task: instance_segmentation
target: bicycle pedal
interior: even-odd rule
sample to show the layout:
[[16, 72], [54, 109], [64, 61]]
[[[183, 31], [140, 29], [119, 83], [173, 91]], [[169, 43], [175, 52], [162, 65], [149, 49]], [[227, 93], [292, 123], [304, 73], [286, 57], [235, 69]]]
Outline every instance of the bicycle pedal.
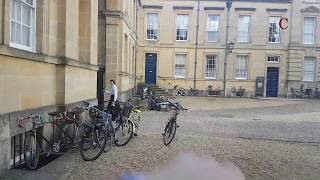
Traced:
[[137, 136], [137, 133], [135, 133], [132, 135]]
[[181, 126], [177, 125], [177, 129], [178, 128]]

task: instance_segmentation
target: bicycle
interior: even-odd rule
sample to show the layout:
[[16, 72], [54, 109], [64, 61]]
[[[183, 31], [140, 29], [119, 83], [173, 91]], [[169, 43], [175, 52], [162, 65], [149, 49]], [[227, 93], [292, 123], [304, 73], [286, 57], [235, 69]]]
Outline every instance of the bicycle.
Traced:
[[129, 99], [128, 103], [130, 103], [133, 107], [133, 109], [129, 116], [128, 120], [132, 121], [133, 125], [134, 125], [133, 128], [133, 135], [136, 136], [137, 136], [137, 132], [139, 128], [141, 119], [140, 113], [143, 111], [140, 111], [138, 107], [133, 105]]
[[99, 110], [98, 106], [94, 106], [87, 102], [82, 102], [84, 103], [86, 108], [89, 112], [89, 114], [92, 119], [90, 123], [84, 123], [83, 133], [82, 133], [79, 147], [81, 156], [84, 161], [92, 161], [97, 159], [104, 151], [108, 141], [108, 139], [110, 143], [111, 138], [106, 132], [104, 128], [104, 121], [100, 121], [102, 120], [96, 117], [98, 117], [102, 116], [104, 112]]
[[112, 119], [105, 119], [108, 120], [105, 124], [106, 129], [108, 133], [112, 135], [114, 139], [114, 143], [118, 146], [124, 146], [132, 139], [134, 132], [134, 124], [130, 117], [131, 114], [134, 109], [134, 105], [130, 102], [131, 100], [126, 101], [128, 102], [120, 102], [120, 106], [122, 106], [119, 111], [118, 115], [114, 118], [114, 122], [112, 125]]
[[32, 124], [32, 129], [34, 130], [25, 133], [24, 146], [24, 158], [25, 164], [28, 169], [32, 170], [36, 169], [38, 164], [40, 153], [40, 149], [39, 144], [36, 137], [37, 137], [37, 133], [35, 129], [39, 128], [41, 125], [41, 116], [39, 115], [32, 115], [27, 117], [21, 118], [18, 119], [18, 125], [19, 127], [23, 127], [22, 124], [23, 121], [31, 120]]
[[234, 87], [231, 88], [231, 93], [232, 97], [240, 97], [240, 98], [245, 96], [246, 92], [246, 90], [240, 86], [240, 88], [238, 90]]
[[197, 89], [193, 89], [191, 86], [188, 92], [188, 96], [198, 96], [198, 90]]
[[181, 111], [185, 111], [189, 109], [184, 108], [179, 104], [181, 103], [173, 103], [169, 101], [167, 101], [173, 109], [174, 110], [167, 122], [164, 131], [163, 135], [162, 133], [163, 138], [163, 142], [166, 146], [170, 145], [174, 138], [176, 133], [176, 129], [180, 127], [179, 126], [177, 123], [177, 117], [180, 112]]
[[[24, 150], [25, 162], [27, 169], [33, 170], [37, 168], [39, 159], [42, 152], [48, 156], [54, 153], [56, 154], [62, 151], [66, 147], [72, 145], [72, 147], [76, 147], [75, 145], [79, 143], [79, 137], [82, 131], [83, 133], [84, 126], [78, 122], [78, 118], [76, 118], [77, 113], [81, 112], [67, 112], [61, 113], [57, 112], [49, 113], [49, 115], [53, 117], [53, 121], [46, 122], [42, 121], [41, 116], [39, 115], [26, 117], [18, 120], [18, 126], [23, 127], [22, 121], [28, 120], [32, 120], [32, 129], [25, 133]], [[53, 140], [51, 141], [44, 137], [38, 130], [43, 127], [48, 123], [53, 123], [53, 129], [52, 134]], [[74, 122], [75, 128], [75, 133], [72, 138], [66, 131], [67, 127]], [[60, 139], [56, 142], [55, 135], [55, 126], [57, 126], [61, 133]], [[43, 143], [46, 143], [50, 149], [47, 152], [44, 148]]]
[[222, 96], [223, 94], [221, 89], [220, 88], [214, 89], [213, 90], [213, 86], [209, 85], [207, 90], [208, 94], [208, 96]]

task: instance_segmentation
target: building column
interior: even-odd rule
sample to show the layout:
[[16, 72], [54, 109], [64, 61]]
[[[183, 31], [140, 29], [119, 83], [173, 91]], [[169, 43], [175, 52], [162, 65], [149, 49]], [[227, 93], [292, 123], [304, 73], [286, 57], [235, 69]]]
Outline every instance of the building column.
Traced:
[[91, 17], [90, 22], [91, 20], [90, 39], [90, 64], [98, 65], [98, 58], [97, 60], [98, 53], [98, 0], [91, 0], [91, 14], [90, 12]]
[[79, 60], [79, 47], [78, 49], [79, 41], [79, 0], [67, 0], [66, 3], [66, 10], [67, 8], [66, 15], [66, 24], [65, 28], [67, 29], [65, 39], [65, 56], [68, 58], [75, 60]]
[[79, 0], [79, 60], [84, 63], [90, 63], [90, 49], [91, 45], [90, 43], [91, 33], [91, 3], [93, 3], [89, 0]]

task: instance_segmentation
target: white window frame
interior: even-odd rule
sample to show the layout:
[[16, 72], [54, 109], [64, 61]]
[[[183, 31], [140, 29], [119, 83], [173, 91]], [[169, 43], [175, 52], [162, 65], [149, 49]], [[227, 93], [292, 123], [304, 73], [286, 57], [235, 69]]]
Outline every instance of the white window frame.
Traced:
[[[247, 55], [238, 55], [236, 56], [235, 71], [235, 79], [238, 80], [248, 80], [249, 68], [249, 56]], [[241, 57], [246, 57], [246, 77], [240, 77], [238, 73], [238, 71], [242, 70], [238, 67], [240, 66], [239, 63], [239, 58]]]
[[[36, 0], [31, 0], [33, 1], [33, 5], [26, 3], [26, 0], [10, 0], [10, 28], [9, 33], [10, 33], [9, 37], [10, 39], [9, 46], [15, 48], [27, 51], [34, 52], [35, 52], [36, 48], [36, 12], [37, 14], [36, 7], [37, 7]], [[13, 42], [12, 41], [12, 36], [11, 38], [12, 32], [12, 21], [16, 23], [19, 23], [22, 27], [22, 24], [25, 26], [28, 26], [30, 29], [30, 37], [29, 42], [30, 40], [30, 46], [28, 46], [21, 44]], [[12, 11], [13, 1], [15, 1], [26, 4], [27, 5], [33, 9], [34, 10], [30, 12], [30, 26], [23, 24], [22, 21], [22, 6], [21, 4], [20, 11], [20, 22], [17, 21], [13, 19], [12, 15]], [[22, 35], [22, 29], [21, 31], [21, 37]]]
[[[206, 31], [207, 39], [208, 42], [218, 42], [219, 40], [219, 36], [220, 20], [220, 15], [212, 14], [208, 14], [207, 19], [207, 27]], [[210, 16], [214, 16], [217, 17], [218, 21], [218, 24], [217, 31], [211, 31], [210, 29], [209, 18]], [[216, 32], [217, 34], [217, 39], [212, 41], [213, 40], [209, 40], [209, 32]]]
[[[316, 58], [314, 57], [306, 57], [304, 58], [303, 73], [303, 81], [308, 82], [314, 82], [316, 77]], [[310, 71], [306, 71], [306, 62], [308, 61], [313, 61], [313, 68], [312, 72], [310, 69]], [[312, 79], [310, 79], [306, 78], [306, 72], [310, 73], [308, 75], [312, 74], [313, 75]]]
[[[204, 77], [206, 79], [216, 79], [217, 77], [216, 78], [217, 72], [217, 57], [219, 56], [212, 54], [207, 54], [205, 57], [205, 62]], [[214, 61], [213, 66], [215, 67], [211, 68], [208, 68], [208, 66], [210, 66], [208, 63], [209, 58], [207, 57], [214, 57], [209, 60], [213, 60]], [[210, 70], [214, 71], [211, 74], [214, 76], [208, 76], [209, 73], [207, 72]]]
[[[160, 20], [159, 17], [160, 19], [159, 13], [155, 12], [150, 12], [146, 13], [146, 40], [151, 41], [155, 41], [159, 40], [159, 33], [160, 33], [159, 29], [160, 23], [159, 25]], [[157, 17], [157, 26], [155, 30], [156, 30], [156, 37], [158, 38], [153, 38], [149, 39], [148, 36], [148, 31], [149, 23], [148, 25], [149, 20], [148, 22], [148, 16], [151, 14], [155, 14]]]
[[[186, 67], [188, 55], [187, 54], [179, 53], [180, 54], [175, 54], [175, 63], [174, 70], [174, 74], [176, 78], [186, 78], [187, 75], [187, 71]], [[179, 67], [178, 68], [183, 69], [184, 69], [184, 75], [179, 74], [178, 76], [177, 74], [177, 65], [183, 65], [181, 64], [177, 64], [177, 56], [184, 56], [185, 58], [185, 60], [183, 68]]]
[[269, 17], [268, 26], [268, 32], [267, 30], [268, 34], [268, 43], [273, 44], [280, 44], [281, 42], [281, 29], [279, 25], [279, 22], [275, 24], [277, 25], [276, 26], [279, 30], [279, 41], [274, 42], [270, 41], [270, 30], [271, 18], [279, 18], [279, 20], [280, 22], [281, 17], [282, 16], [271, 16]]
[[[190, 19], [189, 14], [177, 14], [176, 16], [176, 20], [175, 35], [175, 40], [178, 41], [188, 41], [189, 39], [189, 23]], [[178, 32], [177, 34], [178, 28], [178, 20], [177, 20], [179, 16], [187, 16], [187, 21], [186, 34], [187, 32], [186, 37], [186, 39], [184, 40], [177, 39], [178, 37]], [[182, 36], [180, 35], [179, 35], [180, 37]]]
[[[308, 44], [310, 45], [315, 44], [315, 40], [316, 24], [316, 17], [304, 17], [303, 30], [303, 44]], [[313, 31], [311, 35], [312, 35], [312, 41], [311, 43], [307, 43], [305, 38], [305, 34], [306, 36], [307, 34], [305, 31], [306, 19], [308, 18], [313, 19]], [[310, 35], [309, 32], [308, 35]]]
[[[238, 23], [237, 36], [237, 42], [243, 43], [247, 43], [250, 42], [251, 28], [251, 16], [249, 15], [239, 15], [238, 19]], [[240, 24], [241, 26], [240, 22], [241, 24], [240, 18], [243, 17], [247, 17], [249, 18], [248, 27], [248, 31], [240, 31]], [[240, 40], [240, 33], [247, 33], [248, 35], [247, 40], [244, 41]]]
[[[280, 56], [275, 55], [271, 55], [267, 57], [267, 63], [276, 64], [280, 63]], [[277, 61], [269, 61], [269, 58], [277, 59]]]

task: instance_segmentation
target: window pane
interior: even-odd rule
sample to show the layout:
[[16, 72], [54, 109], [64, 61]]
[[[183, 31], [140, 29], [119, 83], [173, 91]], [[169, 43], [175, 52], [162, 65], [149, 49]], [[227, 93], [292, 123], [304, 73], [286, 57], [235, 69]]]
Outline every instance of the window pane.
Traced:
[[238, 42], [249, 42], [250, 23], [250, 16], [239, 16], [238, 29]]
[[28, 6], [24, 4], [22, 6], [22, 23], [26, 25], [30, 26], [30, 16], [31, 8]]
[[13, 0], [12, 0], [11, 13], [11, 15], [12, 19], [13, 19], [20, 22], [21, 20], [21, 3], [19, 1]]
[[188, 27], [188, 15], [177, 15], [177, 28], [180, 29], [187, 29]]
[[272, 62], [277, 63], [280, 61], [280, 57], [278, 56], [269, 56], [268, 58], [268, 62], [274, 63]]
[[175, 73], [176, 76], [185, 77], [186, 73], [185, 67], [186, 59], [186, 55], [180, 54], [181, 55], [176, 55]]
[[304, 81], [314, 81], [315, 75], [315, 58], [306, 58], [304, 62]]
[[280, 17], [270, 17], [269, 26], [269, 42], [273, 42], [278, 43], [280, 42], [280, 29], [279, 25]]
[[247, 79], [248, 77], [248, 69], [247, 65], [248, 57], [246, 56], [237, 56], [236, 69], [236, 79]]
[[157, 35], [156, 32], [157, 34], [158, 24], [158, 14], [153, 13], [149, 13], [148, 15], [147, 13], [147, 39], [157, 39]]
[[206, 58], [205, 76], [207, 78], [215, 78], [216, 74], [216, 56], [212, 55], [207, 55]]
[[25, 2], [32, 6], [33, 4], [33, 0], [25, 0]]
[[304, 38], [303, 42], [306, 44], [312, 44], [314, 43], [314, 39], [315, 23], [315, 18], [311, 17], [305, 17], [304, 20]]
[[13, 42], [19, 44], [21, 43], [21, 25], [15, 22], [11, 21], [11, 42]]
[[29, 46], [30, 46], [30, 27], [29, 27], [22, 25], [22, 38], [21, 36], [22, 42], [21, 40], [22, 45]]
[[31, 39], [33, 36], [34, 32], [36, 29], [34, 24], [35, 22], [35, 8], [33, 7], [34, 3], [34, 0], [11, 0], [11, 20], [10, 18], [11, 24], [10, 30], [11, 38], [11, 42], [18, 45], [22, 45], [20, 46], [13, 46], [15, 47], [20, 48], [27, 50], [32, 50], [32, 48], [36, 44], [31, 44], [36, 42], [37, 41]]
[[177, 15], [176, 24], [177, 33], [176, 36], [176, 40], [187, 40], [188, 36], [188, 15]]
[[208, 31], [208, 41], [217, 42], [218, 40], [218, 32], [212, 31]]
[[215, 15], [210, 15], [208, 16], [207, 29], [209, 31], [218, 31], [219, 27], [219, 16]]

